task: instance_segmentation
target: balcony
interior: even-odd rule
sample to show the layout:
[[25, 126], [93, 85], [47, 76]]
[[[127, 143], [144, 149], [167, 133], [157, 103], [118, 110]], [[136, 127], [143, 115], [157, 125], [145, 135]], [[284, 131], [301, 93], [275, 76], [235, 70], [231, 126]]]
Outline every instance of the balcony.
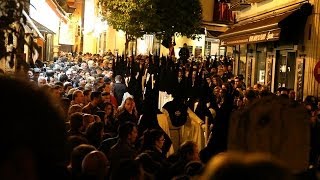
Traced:
[[263, 1], [261, 0], [231, 0], [231, 4], [230, 9], [233, 11], [240, 11], [247, 8], [251, 6], [251, 2], [254, 1]]
[[263, 1], [266, 1], [264, 0], [247, 0], [248, 3], [259, 3]]
[[231, 25], [235, 23], [236, 17], [235, 13], [230, 9], [231, 4], [226, 2], [217, 2], [217, 0], [215, 4], [214, 13], [213, 22], [216, 23], [222, 24]]

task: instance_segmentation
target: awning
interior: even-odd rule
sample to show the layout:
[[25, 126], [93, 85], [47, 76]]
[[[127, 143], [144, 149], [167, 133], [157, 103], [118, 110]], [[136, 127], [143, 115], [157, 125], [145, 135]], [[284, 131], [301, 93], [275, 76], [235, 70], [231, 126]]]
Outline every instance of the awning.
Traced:
[[207, 30], [221, 32], [225, 32], [227, 31], [229, 26], [228, 25], [215, 23], [209, 22], [202, 22], [202, 28], [205, 28]]
[[[283, 36], [285, 40], [291, 39], [292, 41], [296, 41], [298, 37], [297, 34], [301, 34], [301, 29], [303, 33], [305, 23], [307, 18], [312, 12], [312, 7], [310, 3], [304, 3], [295, 8], [282, 13], [277, 14], [266, 18], [255, 21], [247, 21], [247, 22], [234, 25], [224, 33], [218, 37], [221, 41], [221, 45], [230, 45], [243, 44], [256, 43], [270, 41], [275, 41], [279, 40]], [[297, 28], [301, 26], [303, 28]]]
[[26, 18], [27, 21], [30, 25], [33, 30], [36, 31], [37, 34], [42, 40], [46, 40], [45, 39], [37, 27], [33, 22], [27, 13], [23, 10], [23, 14]]
[[31, 18], [31, 19], [36, 26], [39, 30], [41, 32], [49, 34], [56, 34], [54, 32], [40, 23], [35, 20]]
[[222, 34], [224, 32], [213, 31], [207, 30], [207, 37], [210, 38], [216, 38]]

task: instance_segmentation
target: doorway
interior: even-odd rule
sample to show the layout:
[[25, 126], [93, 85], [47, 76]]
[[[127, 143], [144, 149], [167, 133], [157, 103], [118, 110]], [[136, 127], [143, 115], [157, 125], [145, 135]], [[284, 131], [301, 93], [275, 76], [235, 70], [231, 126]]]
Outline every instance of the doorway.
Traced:
[[285, 87], [289, 89], [294, 89], [295, 76], [296, 58], [296, 52], [284, 51], [279, 51], [278, 49], [276, 56], [276, 69], [275, 86], [275, 91], [280, 87]]

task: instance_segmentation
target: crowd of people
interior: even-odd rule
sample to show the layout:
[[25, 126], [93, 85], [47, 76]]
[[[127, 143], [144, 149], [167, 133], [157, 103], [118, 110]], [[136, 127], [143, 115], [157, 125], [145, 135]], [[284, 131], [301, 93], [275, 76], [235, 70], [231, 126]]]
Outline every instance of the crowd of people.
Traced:
[[[0, 165], [0, 179], [73, 179], [77, 180], [106, 179], [231, 179], [241, 177], [245, 179], [277, 179], [312, 178], [318, 167], [318, 159], [320, 152], [318, 108], [317, 97], [309, 96], [302, 102], [296, 101], [294, 90], [279, 88], [275, 95], [265, 86], [257, 83], [252, 87], [246, 87], [243, 75], [233, 75], [233, 59], [222, 56], [197, 62], [166, 57], [137, 55], [129, 57], [114, 55], [110, 52], [103, 55], [86, 53], [72, 54], [61, 52], [60, 56], [51, 62], [38, 61], [30, 66], [28, 73], [28, 81], [4, 76], [0, 76], [0, 82], [3, 87], [1, 97], [4, 107], [0, 112], [8, 118], [0, 128], [1, 146], [4, 153]], [[183, 127], [189, 125], [193, 129], [200, 127], [198, 139], [207, 139], [203, 147], [195, 138], [195, 134]], [[173, 99], [159, 106], [159, 91], [172, 95]], [[201, 121], [193, 120], [191, 113]], [[165, 117], [164, 123], [159, 117]], [[13, 107], [20, 106], [19, 110]]]

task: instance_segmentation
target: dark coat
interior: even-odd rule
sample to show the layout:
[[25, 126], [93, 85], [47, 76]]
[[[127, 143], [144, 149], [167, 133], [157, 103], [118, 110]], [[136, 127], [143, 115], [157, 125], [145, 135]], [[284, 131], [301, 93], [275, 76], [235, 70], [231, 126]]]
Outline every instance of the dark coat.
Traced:
[[120, 105], [121, 104], [124, 93], [127, 92], [127, 88], [125, 84], [121, 83], [115, 83], [114, 86], [114, 95], [117, 100], [118, 105]]
[[[112, 172], [116, 172], [120, 168], [120, 162], [123, 160], [134, 160], [137, 155], [137, 153], [133, 146], [132, 146], [127, 142], [120, 139], [119, 139], [117, 143], [113, 146], [109, 152], [108, 157], [109, 161], [110, 159], [110, 163], [111, 177], [112, 177]], [[114, 178], [110, 178], [112, 179]]]
[[100, 112], [100, 108], [97, 106], [98, 107], [94, 107], [90, 102], [85, 106], [83, 107], [82, 112], [85, 113], [95, 115], [99, 110]]
[[124, 123], [127, 122], [132, 122], [137, 124], [138, 120], [136, 116], [134, 114], [130, 114], [127, 110], [124, 110], [123, 112], [119, 114], [117, 120], [119, 125]]

